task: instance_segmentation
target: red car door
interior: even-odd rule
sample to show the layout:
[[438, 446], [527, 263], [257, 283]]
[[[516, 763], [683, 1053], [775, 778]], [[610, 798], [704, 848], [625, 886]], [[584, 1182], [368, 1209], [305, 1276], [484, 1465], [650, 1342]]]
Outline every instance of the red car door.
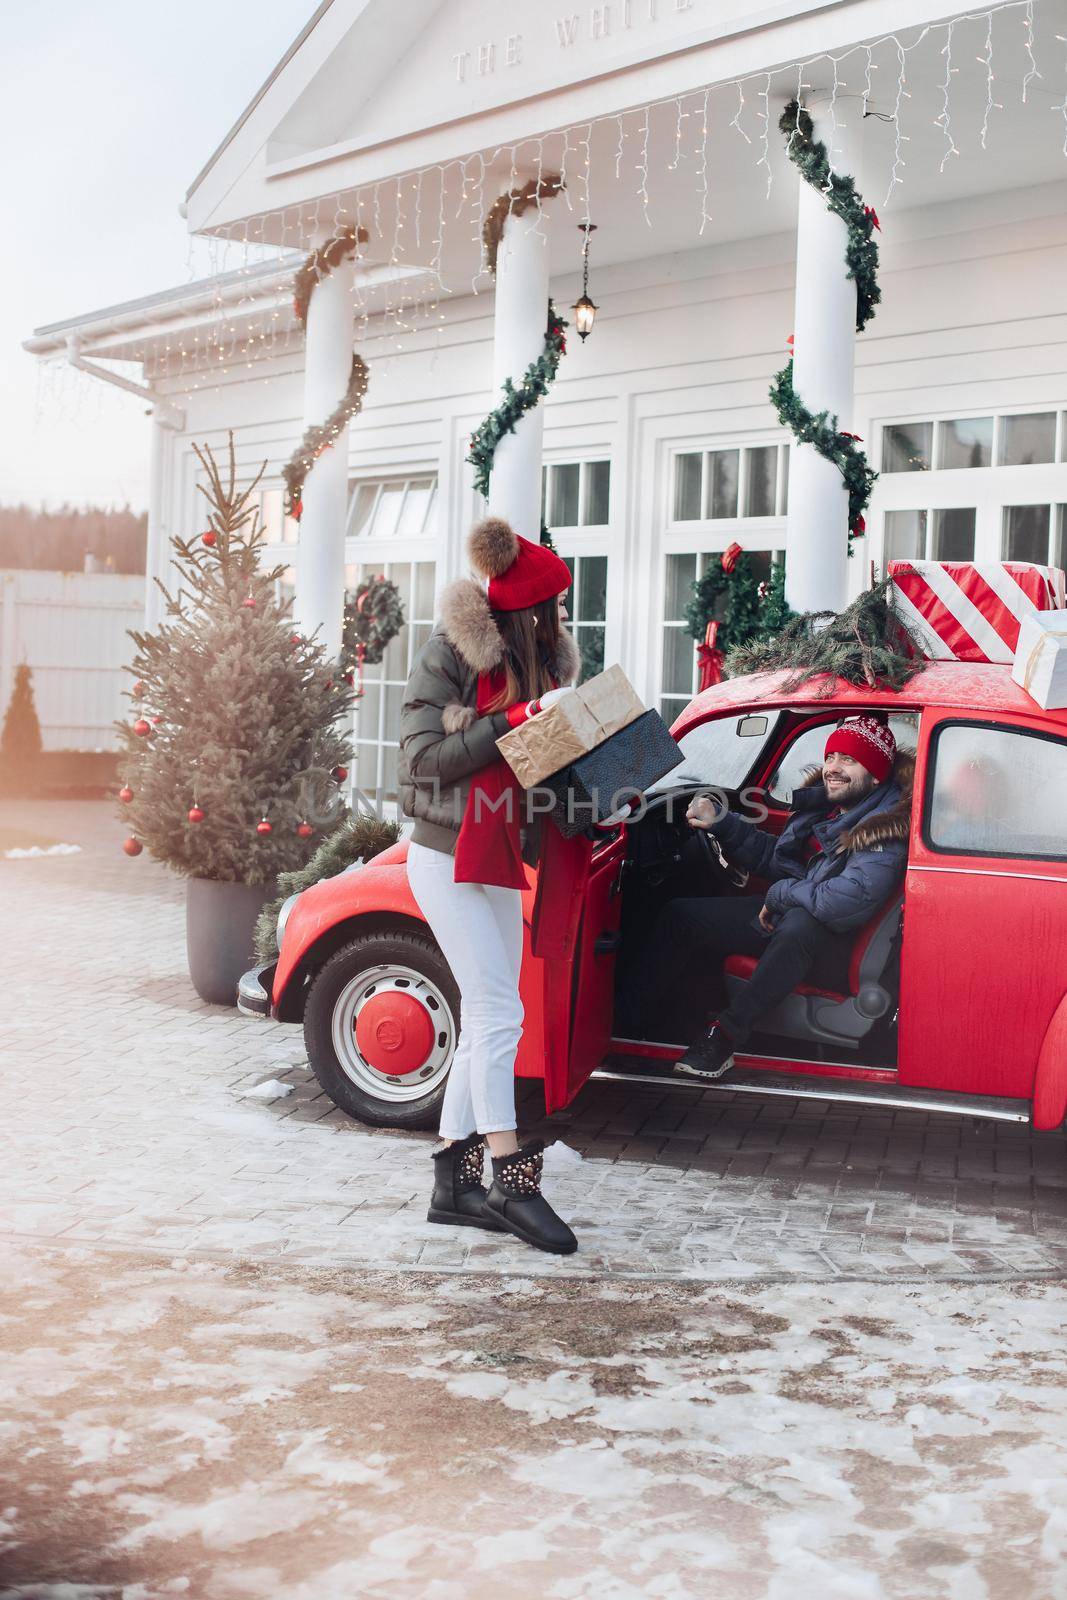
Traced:
[[614, 974], [621, 908], [621, 873], [627, 843], [624, 825], [592, 846], [584, 839], [554, 842], [540, 868], [530, 946], [543, 965], [542, 993], [545, 1099], [549, 1113], [568, 1104], [606, 1054], [611, 1036], [614, 998]]
[[899, 1074], [901, 1083], [1007, 1097], [1030, 1097], [1043, 1040], [1067, 987], [1067, 735], [1035, 719], [991, 720], [972, 712], [924, 712], [916, 776], [916, 803], [905, 893], [899, 1021]]

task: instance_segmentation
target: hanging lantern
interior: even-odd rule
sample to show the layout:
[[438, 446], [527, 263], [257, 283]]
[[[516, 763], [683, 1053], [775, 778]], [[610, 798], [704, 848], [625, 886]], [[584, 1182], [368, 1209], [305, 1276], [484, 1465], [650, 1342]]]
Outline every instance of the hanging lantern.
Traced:
[[587, 221], [578, 225], [585, 237], [582, 248], [583, 266], [582, 294], [571, 308], [574, 313], [575, 325], [580, 338], [584, 341], [593, 329], [598, 307], [588, 294], [589, 255], [589, 236], [592, 231], [596, 231], [596, 225]]

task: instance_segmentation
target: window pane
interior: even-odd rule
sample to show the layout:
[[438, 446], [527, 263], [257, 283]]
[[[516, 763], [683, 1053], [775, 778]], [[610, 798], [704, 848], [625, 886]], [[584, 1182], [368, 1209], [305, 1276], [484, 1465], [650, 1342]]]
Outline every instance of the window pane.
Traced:
[[1067, 791], [1067, 742], [1042, 738], [1002, 728], [973, 726], [947, 726], [937, 739], [929, 829], [931, 842], [937, 847], [967, 853], [1067, 858], [1067, 811], [1062, 798]]
[[707, 515], [712, 518], [736, 517], [738, 513], [738, 493], [740, 453], [737, 449], [710, 452], [708, 456], [708, 506]]
[[549, 476], [550, 502], [549, 527], [571, 527], [579, 525], [579, 464], [573, 463], [550, 467]]
[[664, 630], [662, 689], [664, 693], [680, 693], [689, 695], [692, 691], [694, 668], [694, 641], [682, 627], [672, 626]]
[[910, 472], [930, 469], [933, 427], [932, 422], [918, 422], [888, 427], [883, 430], [883, 464], [882, 469], [883, 473]]
[[659, 708], [661, 716], [669, 728], [689, 703], [690, 695], [680, 696], [667, 696], [661, 697]]
[[676, 455], [674, 469], [674, 521], [698, 520], [701, 515], [701, 484], [702, 456], [698, 453]]
[[603, 622], [606, 617], [607, 556], [581, 558], [577, 618], [581, 621]]
[[415, 567], [415, 596], [412, 609], [412, 619], [432, 621], [434, 614], [435, 563], [431, 562], [418, 562]]
[[401, 709], [405, 692], [405, 685], [396, 684], [384, 686], [384, 720], [382, 730], [383, 737], [387, 740], [398, 741], [399, 737]]
[[406, 485], [402, 482], [383, 483], [373, 519], [366, 531], [369, 536], [389, 538], [396, 532]]
[[414, 624], [410, 627], [412, 659], [426, 643], [431, 635], [433, 627], [432, 623]]
[[604, 627], [580, 626], [577, 630], [577, 641], [579, 645], [581, 660], [580, 682], [583, 682], [604, 670]]
[[1046, 505], [1004, 507], [1003, 559], [1035, 562], [1043, 565], [1048, 561], [1050, 508]]
[[974, 558], [976, 514], [974, 508], [936, 510], [933, 514], [934, 520], [931, 559], [943, 561], [970, 561]]
[[783, 515], [788, 511], [788, 493], [790, 462], [790, 446], [782, 447], [784, 459], [782, 464], [781, 483], [781, 501], [778, 514]]
[[691, 586], [696, 578], [696, 554], [684, 555], [668, 555], [666, 566], [666, 584], [664, 621], [684, 620], [686, 608], [692, 596]]
[[380, 747], [376, 744], [364, 743], [356, 743], [356, 767], [355, 778], [356, 786], [369, 797], [374, 797], [377, 787], [378, 755]]
[[403, 627], [387, 646], [383, 657], [382, 672], [384, 678], [402, 681], [406, 680], [408, 668], [408, 629]]
[[750, 517], [774, 515], [776, 492], [777, 447], [748, 448], [745, 453], [746, 474], [745, 514]]
[[397, 772], [399, 751], [397, 745], [386, 745], [383, 750], [383, 777], [382, 782], [383, 798], [395, 799], [398, 792]]
[[1000, 421], [999, 465], [1022, 465], [1054, 461], [1055, 437], [1055, 412], [1027, 415], [1003, 416]]
[[984, 417], [943, 422], [939, 424], [939, 465], [942, 469], [988, 467], [992, 460], [993, 417]]
[[423, 534], [426, 515], [431, 500], [433, 489], [433, 480], [411, 480], [408, 486], [397, 531], [401, 537], [417, 537]]
[[378, 495], [379, 485], [375, 483], [362, 483], [355, 489], [350, 508], [348, 531], [349, 535], [359, 535], [365, 532]]
[[387, 579], [396, 585], [405, 615], [405, 620], [410, 614], [412, 571], [410, 563], [389, 563], [386, 570]]
[[1067, 506], [1059, 505], [1054, 508], [1054, 531], [1052, 547], [1050, 557], [1050, 564], [1063, 569], [1067, 560]]
[[377, 740], [379, 733], [379, 717], [381, 690], [377, 683], [365, 680], [365, 691], [362, 697], [356, 702], [358, 714], [356, 728], [357, 738], [362, 739]]
[[582, 514], [582, 525], [605, 525], [609, 522], [610, 461], [593, 461], [585, 464], [584, 492], [584, 502]]
[[927, 514], [925, 510], [900, 510], [885, 512], [884, 561], [903, 559], [924, 559], [926, 544]]

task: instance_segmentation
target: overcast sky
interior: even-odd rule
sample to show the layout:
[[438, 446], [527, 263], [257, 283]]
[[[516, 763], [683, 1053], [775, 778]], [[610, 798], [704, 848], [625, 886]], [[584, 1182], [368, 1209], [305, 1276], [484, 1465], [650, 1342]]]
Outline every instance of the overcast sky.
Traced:
[[144, 509], [147, 490], [147, 428], [143, 403], [132, 397], [95, 396], [92, 381], [81, 400], [49, 405], [36, 417], [37, 361], [19, 347], [34, 328], [186, 281], [188, 240], [177, 208], [194, 177], [314, 10], [315, 0], [184, 0], [180, 6], [145, 4], [143, 0], [34, 0], [33, 4], [4, 7], [4, 85], [0, 101], [0, 146], [5, 152], [3, 251], [0, 266], [0, 502], [125, 504]]

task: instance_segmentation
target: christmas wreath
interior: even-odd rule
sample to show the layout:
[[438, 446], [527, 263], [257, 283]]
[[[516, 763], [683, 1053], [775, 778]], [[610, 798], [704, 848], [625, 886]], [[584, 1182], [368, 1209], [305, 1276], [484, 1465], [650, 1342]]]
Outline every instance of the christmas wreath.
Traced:
[[686, 609], [687, 632], [698, 642], [702, 689], [721, 679], [725, 653], [738, 647], [776, 634], [791, 615], [784, 596], [784, 563], [773, 563], [769, 580], [759, 578], [747, 553], [735, 541], [723, 554], [720, 561], [711, 563], [701, 578], [692, 584], [692, 596]]
[[346, 596], [341, 658], [345, 672], [358, 674], [358, 692], [362, 693], [363, 666], [381, 662], [386, 648], [404, 625], [405, 617], [399, 590], [395, 584], [380, 574], [361, 582], [354, 592]]
[[[872, 234], [881, 227], [875, 210], [863, 203], [852, 176], [833, 171], [825, 144], [815, 138], [811, 116], [793, 99], [786, 106], [779, 121], [779, 129], [787, 138], [787, 153], [805, 180], [824, 195], [828, 209], [844, 222], [847, 235], [845, 252], [847, 275], [857, 283], [856, 331], [861, 332], [874, 315], [882, 294], [877, 280], [878, 250]], [[781, 424], [790, 429], [796, 442], [810, 445], [840, 470], [848, 496], [848, 554], [853, 552], [853, 539], [865, 533], [865, 513], [877, 475], [869, 466], [858, 436], [840, 429], [838, 417], [826, 411], [811, 413], [797, 394], [793, 382], [793, 356], [775, 376], [769, 394]]]
[[285, 514], [299, 521], [302, 515], [302, 491], [305, 480], [319, 456], [332, 445], [345, 426], [361, 409], [369, 384], [369, 371], [362, 357], [354, 352], [347, 390], [339, 404], [323, 424], [314, 424], [307, 428], [298, 447], [282, 469], [285, 486]]

